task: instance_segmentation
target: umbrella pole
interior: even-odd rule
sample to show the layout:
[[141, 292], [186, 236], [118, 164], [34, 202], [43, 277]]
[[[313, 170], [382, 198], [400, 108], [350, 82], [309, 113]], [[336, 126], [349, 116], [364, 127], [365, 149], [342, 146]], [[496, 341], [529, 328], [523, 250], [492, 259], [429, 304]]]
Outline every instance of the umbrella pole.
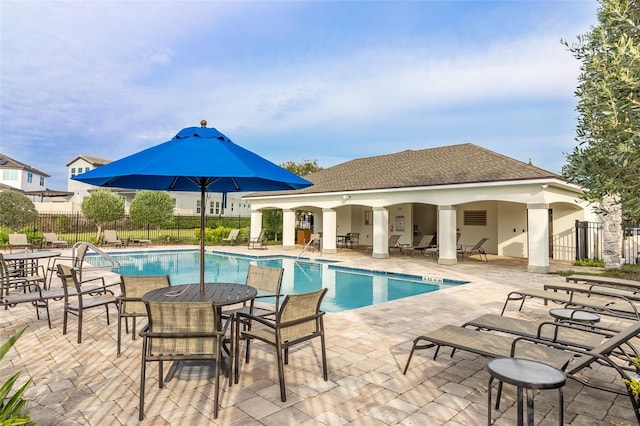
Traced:
[[201, 188], [201, 201], [200, 205], [201, 209], [201, 215], [200, 238], [200, 293], [204, 295], [204, 287], [205, 265], [205, 201], [205, 189], [204, 184]]

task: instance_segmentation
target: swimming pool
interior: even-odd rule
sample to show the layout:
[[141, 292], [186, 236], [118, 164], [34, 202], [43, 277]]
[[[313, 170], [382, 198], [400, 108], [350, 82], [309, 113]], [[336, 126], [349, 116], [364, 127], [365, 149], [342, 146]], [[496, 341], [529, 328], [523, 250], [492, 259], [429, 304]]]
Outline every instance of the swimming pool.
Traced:
[[[324, 288], [329, 289], [323, 301], [322, 309], [328, 312], [338, 312], [372, 305], [434, 291], [467, 282], [371, 271], [340, 266], [333, 262], [305, 261], [283, 256], [268, 256], [258, 257], [226, 254], [219, 252], [207, 252], [205, 259], [205, 282], [218, 282], [244, 283], [249, 264], [284, 268], [282, 294], [302, 293]], [[199, 282], [199, 252], [195, 250], [167, 250], [163, 251], [146, 251], [109, 254], [120, 262], [120, 273], [126, 275], [158, 275], [169, 274], [172, 285]], [[104, 266], [102, 257], [88, 255], [85, 260], [95, 266]]]

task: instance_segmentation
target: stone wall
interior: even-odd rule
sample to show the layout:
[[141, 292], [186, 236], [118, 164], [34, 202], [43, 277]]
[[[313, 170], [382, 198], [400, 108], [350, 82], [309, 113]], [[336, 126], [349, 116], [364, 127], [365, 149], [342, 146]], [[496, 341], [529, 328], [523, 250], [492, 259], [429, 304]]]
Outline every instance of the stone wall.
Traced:
[[623, 235], [621, 206], [619, 205], [614, 197], [604, 197], [602, 204], [602, 209], [608, 213], [601, 216], [603, 227], [603, 257], [605, 268], [620, 268], [622, 261], [622, 255], [621, 251]]

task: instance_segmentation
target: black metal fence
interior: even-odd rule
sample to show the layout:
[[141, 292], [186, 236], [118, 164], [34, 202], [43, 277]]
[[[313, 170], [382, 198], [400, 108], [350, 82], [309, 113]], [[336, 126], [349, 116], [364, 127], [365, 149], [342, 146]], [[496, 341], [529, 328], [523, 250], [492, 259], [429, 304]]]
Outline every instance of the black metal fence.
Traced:
[[[575, 221], [575, 246], [576, 260], [582, 260], [589, 259], [602, 260], [604, 244], [602, 228], [602, 224], [598, 222]], [[640, 224], [623, 224], [622, 256], [625, 264], [640, 264]]]
[[[195, 243], [195, 230], [200, 228], [200, 216], [174, 216], [170, 224], [159, 229], [155, 226], [134, 224], [127, 215], [122, 219], [104, 224], [103, 229], [115, 229], [120, 240], [129, 238], [148, 239], [160, 243], [164, 242], [177, 243]], [[33, 232], [38, 233], [55, 232], [59, 238], [71, 244], [80, 241], [97, 242], [97, 227], [95, 221], [86, 219], [79, 213], [41, 213], [35, 222], [24, 227], [21, 231], [29, 233]], [[250, 217], [206, 216], [206, 228], [216, 228], [220, 226], [228, 228], [242, 228], [250, 226]], [[0, 229], [7, 234], [8, 229]]]

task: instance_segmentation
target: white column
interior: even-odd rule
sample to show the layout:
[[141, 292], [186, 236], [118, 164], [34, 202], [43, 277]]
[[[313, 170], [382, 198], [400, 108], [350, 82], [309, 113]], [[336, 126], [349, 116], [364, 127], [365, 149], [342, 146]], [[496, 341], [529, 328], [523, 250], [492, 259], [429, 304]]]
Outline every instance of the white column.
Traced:
[[528, 271], [536, 273], [547, 273], [550, 271], [549, 260], [549, 232], [548, 225], [549, 217], [548, 210], [550, 205], [542, 203], [540, 204], [527, 204], [528, 214]]
[[293, 210], [287, 209], [283, 211], [283, 249], [287, 250], [291, 250], [295, 249], [295, 211]]
[[250, 233], [250, 238], [258, 238], [261, 230], [262, 230], [262, 212], [257, 210], [251, 210]]
[[389, 214], [387, 208], [373, 207], [373, 249], [372, 258], [388, 258], [389, 256], [388, 242], [389, 238]]
[[336, 253], [336, 224], [337, 226], [336, 217], [336, 212], [332, 209], [323, 209], [323, 220], [322, 218], [323, 226], [322, 249], [322, 253]]
[[455, 206], [438, 206], [438, 241], [439, 253], [438, 264], [451, 265], [457, 264], [456, 237], [456, 224], [457, 211]]

